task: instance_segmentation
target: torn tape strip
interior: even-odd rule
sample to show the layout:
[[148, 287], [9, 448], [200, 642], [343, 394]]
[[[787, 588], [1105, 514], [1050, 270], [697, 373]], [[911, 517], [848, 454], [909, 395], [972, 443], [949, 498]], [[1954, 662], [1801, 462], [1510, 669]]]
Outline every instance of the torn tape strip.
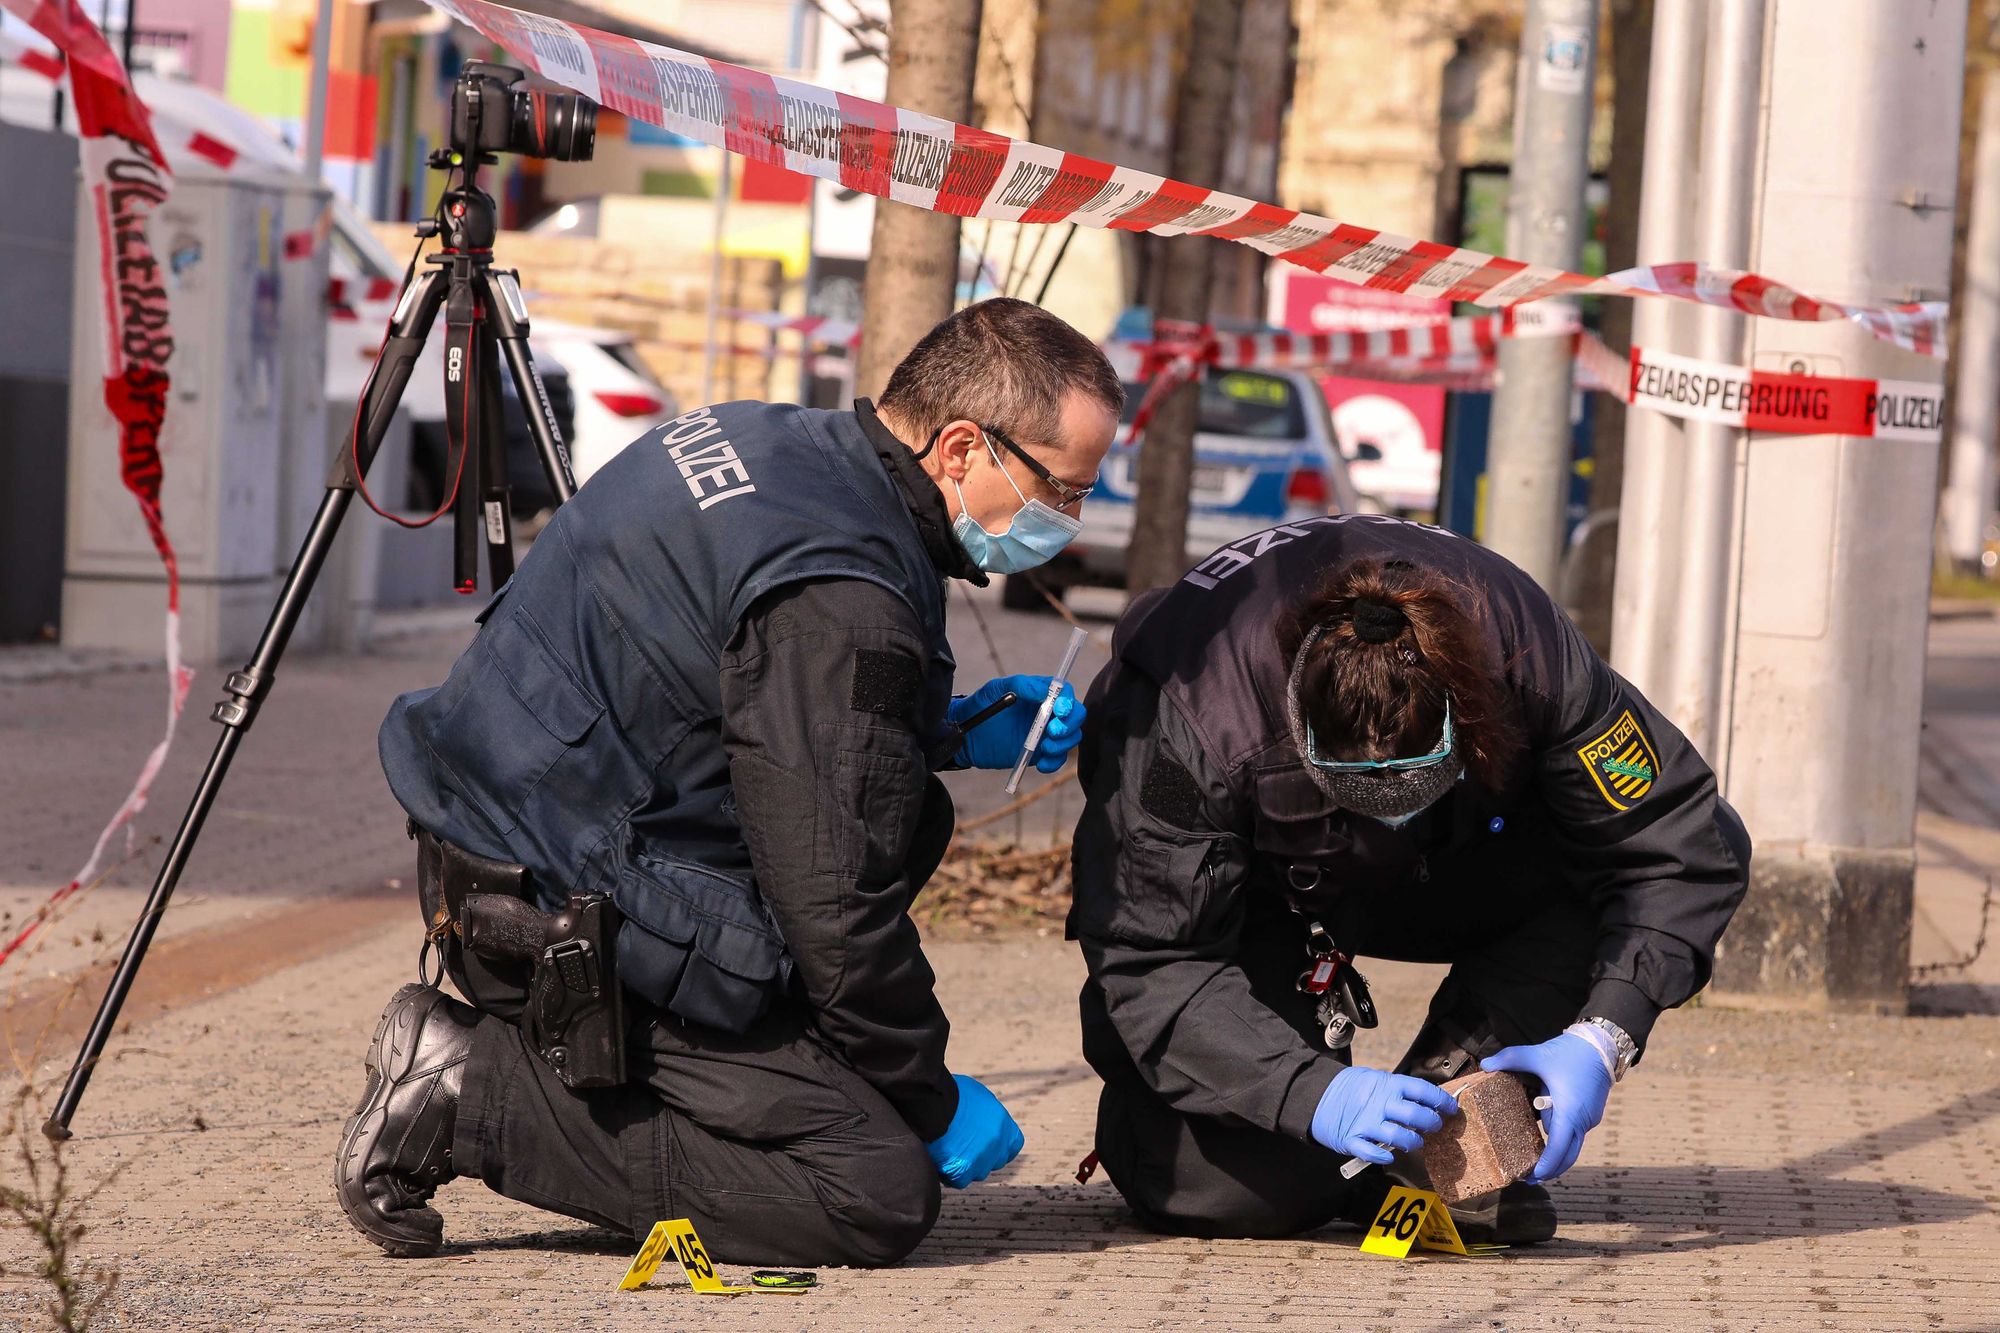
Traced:
[[78, 127], [87, 205], [97, 231], [105, 362], [102, 398], [116, 433], [122, 482], [133, 496], [166, 574], [164, 637], [168, 691], [165, 732], [148, 755], [130, 791], [100, 833], [84, 866], [0, 950], [0, 964], [15, 953], [64, 900], [96, 880], [113, 837], [122, 828], [131, 847], [131, 821], [143, 810], [172, 740], [193, 676], [180, 659], [178, 565], [160, 505], [164, 472], [159, 443], [170, 395], [169, 363], [175, 343], [167, 286], [149, 240], [149, 221], [168, 198], [174, 180], [147, 110], [102, 34], [74, 0], [0, 0], [0, 6], [26, 23], [64, 55]]
[[726, 319], [755, 324], [776, 331], [798, 333], [806, 343], [840, 347], [856, 347], [860, 340], [860, 327], [853, 322], [829, 317], [788, 315], [781, 312], [761, 312], [738, 309], [724, 312]]
[[1378, 231], [1161, 177], [722, 62], [477, 0], [426, 0], [474, 28], [537, 72], [623, 114], [751, 158], [925, 209], [1005, 221], [1062, 222], [1115, 230], [1225, 238], [1332, 278], [1375, 289], [1501, 308], [1551, 297], [1592, 294], [1664, 296], [1788, 320], [1854, 320], [1877, 337], [1925, 355], [1944, 354], [1944, 303], [1858, 306], [1816, 299], [1764, 277], [1690, 263], [1659, 265], [1597, 278]]

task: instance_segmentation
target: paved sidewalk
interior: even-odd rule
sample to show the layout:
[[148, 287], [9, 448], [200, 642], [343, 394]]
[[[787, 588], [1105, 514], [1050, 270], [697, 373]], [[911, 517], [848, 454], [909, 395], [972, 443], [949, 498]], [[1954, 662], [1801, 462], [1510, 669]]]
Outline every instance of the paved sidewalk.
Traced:
[[[467, 631], [388, 638], [364, 656], [336, 657], [301, 654], [282, 661], [273, 694], [243, 743], [161, 928], [163, 938], [235, 920], [328, 892], [376, 886], [407, 874], [414, 859], [376, 757], [376, 728], [395, 693], [443, 679]], [[103, 823], [119, 805], [166, 720], [163, 668], [75, 670], [76, 661], [51, 650], [10, 650], [11, 672], [0, 672], [0, 873], [0, 935], [10, 939], [27, 916], [81, 867]], [[137, 822], [134, 856], [122, 859], [123, 837], [114, 843], [110, 873], [27, 952], [0, 969], [0, 984], [68, 971], [103, 950], [102, 938], [122, 946], [221, 728], [208, 719], [224, 673], [210, 668], [199, 673], [150, 804]]]
[[[388, 1261], [350, 1230], [330, 1198], [329, 1154], [361, 1082], [360, 1060], [379, 1005], [407, 974], [415, 918], [360, 946], [269, 977], [233, 995], [191, 1005], [141, 1029], [97, 1079], [71, 1153], [85, 1180], [117, 1165], [126, 1172], [95, 1207], [87, 1251], [122, 1270], [116, 1308], [129, 1328], [425, 1328], [881, 1327], [918, 1321], [1005, 1329], [1259, 1327], [1590, 1329], [1968, 1329], [2000, 1326], [2000, 1018], [1859, 1019], [1691, 1010], [1666, 1017], [1646, 1064], [1621, 1087], [1579, 1166], [1557, 1189], [1565, 1227], [1558, 1243], [1475, 1263], [1441, 1257], [1399, 1263], [1358, 1255], [1356, 1234], [1335, 1230], [1284, 1242], [1167, 1241], [1136, 1231], [1103, 1178], [1086, 1187], [1069, 1178], [1090, 1140], [1095, 1091], [1079, 1059], [1072, 1003], [1079, 963], [1059, 941], [940, 942], [933, 951], [955, 1026], [955, 1062], [989, 1080], [1027, 1128], [1028, 1151], [994, 1182], [950, 1197], [940, 1227], [906, 1267], [882, 1273], [827, 1270], [822, 1290], [801, 1297], [698, 1298], [669, 1284], [631, 1295], [613, 1291], [632, 1246], [457, 1181], [441, 1194], [451, 1247], [435, 1261]], [[1373, 968], [1386, 1019], [1361, 1056], [1390, 1059], [1413, 1028], [1434, 969]], [[26, 1315], [38, 1291], [21, 1273], [19, 1233], [0, 1238], [0, 1312]]]
[[[933, 942], [959, 1066], [990, 1080], [1028, 1129], [1028, 1152], [996, 1181], [950, 1198], [938, 1230], [907, 1266], [885, 1273], [826, 1271], [822, 1290], [800, 1297], [697, 1298], [674, 1287], [615, 1294], [631, 1245], [457, 1182], [441, 1195], [452, 1248], [436, 1261], [390, 1262], [350, 1230], [330, 1197], [330, 1150], [361, 1085], [361, 1058], [382, 1002], [410, 974], [418, 927], [403, 887], [410, 852], [374, 761], [374, 727], [393, 692], [439, 679], [464, 636], [460, 631], [400, 636], [361, 658], [288, 660], [275, 700], [249, 738], [141, 983], [158, 987], [95, 1080], [70, 1151], [80, 1180], [125, 1172], [93, 1207], [85, 1255], [118, 1268], [117, 1324], [132, 1328], [872, 1328], [924, 1320], [939, 1327], [1694, 1329], [2000, 1329], [2000, 938], [1972, 966], [1925, 973], [1910, 1020], [1692, 1010], [1671, 1014], [1558, 1195], [1566, 1222], [1560, 1242], [1475, 1264], [1438, 1257], [1398, 1264], [1355, 1254], [1357, 1235], [1336, 1230], [1284, 1242], [1165, 1241], [1134, 1230], [1109, 1184], [1070, 1178], [1091, 1137], [1094, 1090], [1077, 1050], [1074, 952], [1055, 939]], [[0, 675], [0, 909], [18, 915], [70, 874], [158, 728], [161, 686], [153, 672], [34, 668]], [[1913, 963], [1947, 965], [1970, 951], [1987, 878], [2000, 864], [2000, 831], [1979, 825], [2000, 736], [1978, 719], [2000, 716], [2000, 628], [1956, 623], [1934, 638], [1931, 730], [1961, 747], [1929, 772]], [[122, 943], [158, 853], [143, 855], [91, 896], [7, 984], [49, 996], [49, 978]], [[214, 739], [205, 673], [142, 832], [170, 831]], [[1362, 1059], [1391, 1060], [1421, 1012], [1435, 969], [1371, 966], [1386, 1026], [1363, 1040]], [[1059, 653], [1066, 624], [993, 615], [1000, 664], [1027, 671]], [[0, 1317], [31, 1326], [41, 1296], [17, 1231], [0, 1231]], [[968, 678], [987, 669], [970, 626], [958, 643]], [[59, 1074], [72, 1046], [53, 1041], [44, 1073]], [[18, 1180], [18, 1160], [0, 1147], [0, 1179]]]

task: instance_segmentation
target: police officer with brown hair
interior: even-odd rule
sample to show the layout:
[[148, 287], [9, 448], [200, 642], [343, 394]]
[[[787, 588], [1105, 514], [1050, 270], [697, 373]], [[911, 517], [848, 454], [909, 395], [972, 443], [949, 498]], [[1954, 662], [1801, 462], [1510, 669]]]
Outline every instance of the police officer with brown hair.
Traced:
[[[1607, 665], [1548, 596], [1507, 560], [1441, 528], [1360, 514], [1283, 526], [1221, 548], [1169, 589], [1137, 599], [1117, 628], [1113, 659], [1092, 687], [1080, 770], [1087, 802], [1077, 833], [1071, 935], [1081, 942], [1089, 972], [1081, 1000], [1085, 1056], [1103, 1079], [1095, 1151], [1142, 1222], [1181, 1235], [1281, 1236], [1372, 1212], [1389, 1183], [1381, 1167], [1419, 1147], [1458, 1108], [1437, 1085], [1478, 1068], [1513, 1070], [1542, 1084], [1548, 1147], [1529, 1178], [1460, 1210], [1461, 1227], [1477, 1238], [1524, 1244], [1555, 1234], [1548, 1182], [1572, 1166], [1617, 1080], [1639, 1059], [1657, 1017], [1707, 984], [1718, 939], [1746, 886], [1750, 842], [1705, 763], [1676, 729]], [[1373, 1021], [1353, 957], [1450, 964], [1417, 1039], [1392, 1072], [1349, 1064], [1354, 1023]], [[1339, 1169], [1351, 1157], [1376, 1164], [1350, 1182]], [[1392, 1169], [1421, 1181], [1407, 1157]]]
[[[335, 1154], [336, 1194], [353, 1225], [392, 1255], [433, 1254], [444, 1230], [432, 1193], [457, 1175], [543, 1208], [641, 1235], [661, 1218], [691, 1217], [718, 1258], [792, 1264], [888, 1264], [908, 1254], [936, 1221], [940, 1184], [965, 1187], [1008, 1162], [1024, 1136], [992, 1092], [946, 1063], [948, 1027], [909, 907], [945, 851], [954, 818], [938, 769], [1012, 766], [1049, 683], [1046, 677], [1002, 678], [956, 698], [945, 621], [947, 579], [983, 582], [1042, 562], [1066, 546], [1118, 421], [1123, 389], [1098, 347], [1059, 319], [1025, 302], [997, 298], [962, 310], [926, 335], [895, 370], [880, 402], [840, 412], [743, 401], [693, 410], [632, 443], [555, 514], [443, 684], [400, 697], [380, 730], [383, 766], [417, 840], [424, 921], [464, 1004], [429, 985], [408, 985], [389, 1002], [368, 1049], [366, 1089]], [[1083, 710], [1066, 691], [1036, 757], [1043, 771], [1058, 769], [1079, 737]]]

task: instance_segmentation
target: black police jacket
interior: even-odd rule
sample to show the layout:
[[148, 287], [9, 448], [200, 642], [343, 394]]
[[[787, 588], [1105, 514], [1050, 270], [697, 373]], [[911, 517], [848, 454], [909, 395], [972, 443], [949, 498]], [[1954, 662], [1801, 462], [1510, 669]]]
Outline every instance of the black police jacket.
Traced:
[[529, 866], [549, 908], [570, 891], [610, 892], [625, 916], [617, 956], [625, 987], [682, 1019], [742, 1032], [787, 991], [803, 997], [820, 1032], [928, 1138], [943, 1132], [957, 1101], [943, 1058], [948, 1030], [907, 908], [950, 840], [952, 805], [932, 771], [958, 743], [944, 719], [954, 665], [945, 638], [944, 575], [982, 578], [949, 535], [942, 496], [864, 402], [848, 413], [740, 401], [692, 411], [635, 441], [560, 508], [482, 619], [482, 628], [442, 685], [399, 697], [380, 731], [380, 752], [394, 794], [419, 825], [471, 851]]
[[[1747, 838], [1717, 794], [1713, 773], [1682, 735], [1606, 664], [1547, 595], [1511, 562], [1447, 530], [1379, 516], [1351, 515], [1285, 525], [1222, 547], [1170, 589], [1135, 603], [1116, 631], [1113, 659], [1093, 685], [1081, 771], [1087, 797], [1074, 848], [1075, 900], [1068, 925], [1091, 969], [1084, 996], [1085, 1023], [1108, 1023], [1149, 1085], [1175, 1107], [1307, 1138], [1317, 1100], [1340, 1066], [1254, 996], [1234, 957], [1247, 894], [1267, 895], [1307, 910], [1341, 892], [1418, 892], [1436, 865], [1475, 874], [1502, 839], [1547, 858], [1551, 874], [1588, 895], [1600, 914], [1599, 945], [1585, 1014], [1611, 1018], [1643, 1045], [1658, 1013], [1691, 997], [1710, 977], [1716, 943], [1747, 885]], [[1356, 557], [1401, 558], [1446, 573], [1478, 594], [1488, 668], [1505, 679], [1527, 732], [1528, 765], [1511, 790], [1489, 790], [1469, 777], [1431, 809], [1400, 829], [1338, 809], [1308, 774], [1289, 732], [1286, 699], [1291, 662], [1281, 651], [1276, 627], [1333, 566]]]

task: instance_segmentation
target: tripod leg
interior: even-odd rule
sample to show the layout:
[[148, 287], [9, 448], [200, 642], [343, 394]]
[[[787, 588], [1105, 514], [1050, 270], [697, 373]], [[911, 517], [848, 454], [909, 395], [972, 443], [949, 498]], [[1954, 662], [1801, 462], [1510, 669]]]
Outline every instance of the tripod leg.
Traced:
[[458, 462], [453, 489], [454, 589], [461, 594], [471, 594], [477, 588], [477, 556], [480, 524], [479, 509], [483, 456], [481, 427], [485, 397], [479, 355], [481, 348], [477, 293], [467, 274], [454, 269], [446, 301], [445, 398], [448, 447], [447, 470], [450, 450], [457, 449]]
[[428, 269], [406, 288], [359, 414], [361, 434], [337, 461], [325, 495], [288, 574], [249, 664], [225, 680], [225, 697], [211, 715], [224, 727], [165, 857], [98, 1010], [43, 1131], [50, 1139], [68, 1139], [72, 1120], [240, 742], [252, 723], [335, 537], [360, 475], [375, 456], [443, 296], [443, 274]]
[[511, 484], [506, 443], [506, 423], [499, 380], [500, 368], [496, 341], [489, 328], [482, 326], [480, 333], [480, 435], [482, 491], [481, 502], [487, 546], [489, 576], [496, 591], [512, 575], [514, 567], [511, 526]]
[[573, 496], [576, 486], [568, 452], [546, 391], [533, 363], [528, 343], [530, 324], [515, 275], [507, 271], [489, 271], [486, 275], [486, 309], [506, 359], [550, 485], [559, 505]]

